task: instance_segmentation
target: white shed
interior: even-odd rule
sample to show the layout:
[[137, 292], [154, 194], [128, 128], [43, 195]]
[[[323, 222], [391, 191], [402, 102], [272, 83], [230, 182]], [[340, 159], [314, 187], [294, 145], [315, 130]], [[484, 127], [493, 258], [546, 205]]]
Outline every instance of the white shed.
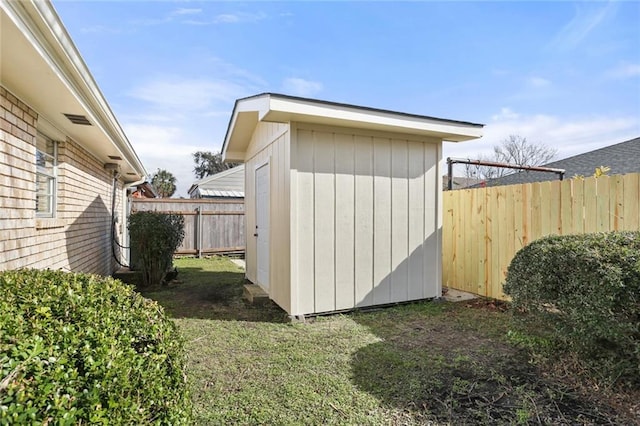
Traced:
[[264, 289], [275, 302], [291, 315], [316, 314], [441, 296], [441, 212], [442, 140], [458, 142], [481, 137], [484, 125], [268, 93], [236, 100], [222, 150], [225, 161], [245, 162], [246, 278]]

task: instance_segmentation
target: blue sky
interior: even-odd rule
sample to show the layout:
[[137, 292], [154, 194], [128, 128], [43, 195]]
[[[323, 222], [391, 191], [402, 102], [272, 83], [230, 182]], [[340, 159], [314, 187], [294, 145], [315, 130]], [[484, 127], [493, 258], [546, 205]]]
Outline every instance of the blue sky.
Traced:
[[320, 2], [72, 1], [56, 0], [53, 4], [147, 170], [167, 169], [178, 178], [178, 195], [185, 196], [194, 179], [192, 153], [198, 150], [219, 151], [235, 99], [266, 91], [486, 124], [484, 138], [461, 144], [445, 143], [444, 156], [471, 157], [491, 153], [492, 147], [513, 134], [559, 149], [558, 159], [640, 136], [640, 2], [484, 2]]

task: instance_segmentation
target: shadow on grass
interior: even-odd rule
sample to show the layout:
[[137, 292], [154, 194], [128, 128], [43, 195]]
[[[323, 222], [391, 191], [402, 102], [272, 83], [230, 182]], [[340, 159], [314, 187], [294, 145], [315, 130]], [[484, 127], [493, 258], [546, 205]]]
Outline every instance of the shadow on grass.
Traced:
[[607, 424], [615, 421], [616, 411], [607, 405], [599, 407], [563, 384], [547, 379], [529, 362], [527, 354], [514, 348], [503, 340], [507, 327], [507, 314], [478, 306], [430, 303], [426, 302], [409, 308], [397, 309], [393, 308], [374, 313], [353, 315], [354, 320], [370, 329], [381, 340], [358, 349], [352, 356], [352, 378], [357, 387], [376, 397], [390, 408], [397, 409], [411, 417], [411, 422], [423, 423], [476, 424]]
[[286, 313], [271, 301], [261, 305], [251, 305], [243, 299], [243, 286], [246, 282], [243, 271], [212, 271], [197, 267], [178, 267], [179, 271], [177, 278], [165, 286], [139, 290], [142, 295], [156, 301], [163, 306], [170, 317], [177, 318], [191, 318], [215, 320], [244, 321], [281, 323], [288, 320]]

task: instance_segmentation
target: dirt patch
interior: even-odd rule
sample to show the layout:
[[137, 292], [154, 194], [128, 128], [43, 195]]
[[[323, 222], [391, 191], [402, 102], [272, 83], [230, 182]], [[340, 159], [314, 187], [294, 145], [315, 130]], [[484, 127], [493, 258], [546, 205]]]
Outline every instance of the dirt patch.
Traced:
[[[419, 313], [401, 318], [386, 315], [394, 325], [375, 329], [383, 340], [361, 349], [354, 358], [354, 376], [359, 386], [378, 396], [390, 406], [410, 413], [415, 421], [460, 424], [635, 424], [639, 421], [628, 404], [617, 404], [611, 399], [583, 387], [575, 380], [563, 380], [546, 367], [531, 363], [527, 352], [516, 348], [504, 340], [508, 325], [505, 303], [477, 299], [467, 302], [446, 305], [440, 315], [426, 315]], [[375, 328], [375, 318], [362, 321]]]

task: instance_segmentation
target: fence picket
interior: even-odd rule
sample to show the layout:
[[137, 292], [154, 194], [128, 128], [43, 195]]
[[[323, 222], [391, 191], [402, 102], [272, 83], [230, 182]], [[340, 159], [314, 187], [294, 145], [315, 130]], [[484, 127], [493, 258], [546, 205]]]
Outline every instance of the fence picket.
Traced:
[[506, 298], [502, 291], [507, 267], [519, 248], [545, 235], [563, 235], [614, 230], [640, 230], [640, 174], [630, 174], [620, 176], [578, 179], [484, 188], [447, 191], [443, 197], [443, 209], [445, 213], [443, 233], [443, 286], [500, 299]]
[[183, 215], [185, 222], [185, 238], [175, 254], [185, 254], [201, 256], [206, 254], [243, 253], [245, 249], [244, 224], [244, 200], [175, 199], [132, 199], [132, 211], [158, 211]]

